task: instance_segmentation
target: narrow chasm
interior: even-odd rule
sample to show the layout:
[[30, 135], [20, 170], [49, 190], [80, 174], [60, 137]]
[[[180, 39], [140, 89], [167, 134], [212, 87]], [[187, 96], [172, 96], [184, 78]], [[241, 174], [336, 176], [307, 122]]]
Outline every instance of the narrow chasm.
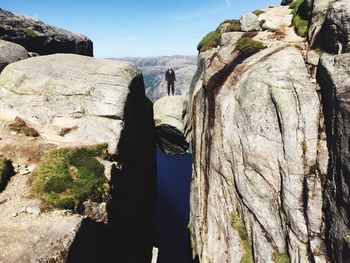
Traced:
[[109, 156], [115, 164], [112, 169], [111, 180], [110, 201], [107, 207], [108, 219], [108, 224], [96, 222], [88, 219], [84, 220], [69, 251], [67, 262], [77, 263], [75, 262], [134, 263], [150, 263], [152, 258], [152, 248], [155, 240], [154, 225], [154, 217], [156, 193], [156, 137], [152, 104], [145, 96], [143, 78], [141, 77], [135, 79], [131, 84], [124, 114], [124, 128], [118, 146], [117, 156]]
[[157, 193], [155, 225], [156, 241], [155, 245], [159, 250], [157, 263], [193, 263], [192, 258], [188, 226], [190, 209], [189, 198], [190, 200], [190, 188], [192, 169], [192, 154], [187, 153], [182, 155], [167, 155], [158, 149], [157, 152]]

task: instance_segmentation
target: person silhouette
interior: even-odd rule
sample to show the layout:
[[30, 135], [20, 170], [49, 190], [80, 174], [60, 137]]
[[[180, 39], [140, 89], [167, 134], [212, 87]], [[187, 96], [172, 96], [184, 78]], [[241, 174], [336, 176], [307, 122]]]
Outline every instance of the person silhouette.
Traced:
[[170, 90], [173, 96], [175, 91], [174, 85], [175, 87], [176, 77], [176, 76], [171, 64], [169, 64], [168, 67], [168, 69], [165, 75], [165, 81], [167, 82], [167, 86], [168, 96], [170, 96]]

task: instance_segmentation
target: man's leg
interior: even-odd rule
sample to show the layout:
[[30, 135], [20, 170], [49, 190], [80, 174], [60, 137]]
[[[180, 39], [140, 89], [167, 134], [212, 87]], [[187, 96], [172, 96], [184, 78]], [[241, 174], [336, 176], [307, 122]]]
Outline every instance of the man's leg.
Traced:
[[167, 85], [168, 96], [170, 96], [170, 83], [168, 80]]
[[172, 95], [174, 95], [174, 88], [175, 82], [173, 80], [172, 85], [171, 89], [172, 87]]

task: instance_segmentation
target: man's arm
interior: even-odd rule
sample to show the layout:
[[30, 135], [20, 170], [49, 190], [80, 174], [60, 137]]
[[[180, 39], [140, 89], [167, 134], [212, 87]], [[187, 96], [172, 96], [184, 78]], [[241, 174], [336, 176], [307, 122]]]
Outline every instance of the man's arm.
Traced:
[[176, 76], [175, 71], [173, 71], [174, 75], [174, 81], [176, 81]]
[[168, 70], [165, 74], [165, 81], [169, 80], [168, 79]]

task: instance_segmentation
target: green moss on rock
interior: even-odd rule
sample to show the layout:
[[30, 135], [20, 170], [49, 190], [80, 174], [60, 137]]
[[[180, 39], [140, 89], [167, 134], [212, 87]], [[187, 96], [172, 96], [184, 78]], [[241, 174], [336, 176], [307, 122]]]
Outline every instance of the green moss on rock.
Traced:
[[[230, 19], [223, 21], [216, 30], [208, 33], [200, 42], [197, 46], [197, 51], [201, 52], [212, 49], [212, 48], [216, 47], [221, 44], [221, 37], [223, 33], [230, 32], [240, 31], [240, 21], [236, 19]], [[229, 24], [225, 29], [224, 31], [221, 26], [225, 24]]]
[[305, 0], [295, 0], [290, 4], [290, 8], [293, 9], [292, 12], [293, 17], [292, 19], [292, 23], [294, 27], [297, 34], [302, 37], [306, 37], [308, 32], [309, 24], [308, 20], [300, 16], [299, 7], [303, 4]]
[[37, 35], [35, 31], [33, 29], [29, 28], [22, 28], [19, 30], [23, 31], [26, 37], [33, 38], [37, 37]]
[[194, 248], [194, 244], [195, 246], [194, 242], [195, 244], [193, 230], [192, 224], [188, 224], [187, 228], [188, 230], [190, 240], [190, 244], [192, 251]]
[[240, 261], [240, 263], [254, 263], [252, 249], [251, 243], [250, 243], [245, 225], [242, 219], [238, 213], [234, 212], [231, 217], [231, 224], [233, 228], [237, 231], [241, 240], [241, 245], [243, 249], [243, 255]]
[[275, 252], [274, 254], [273, 252], [272, 259], [273, 263], [289, 263], [290, 261], [290, 259], [287, 253], [285, 252]]
[[213, 32], [208, 33], [200, 42], [197, 47], [197, 50], [201, 52], [208, 50], [219, 45], [220, 45], [221, 39], [221, 33], [220, 33], [216, 31], [211, 31]]
[[46, 154], [36, 170], [32, 176], [32, 193], [43, 201], [43, 207], [49, 209], [68, 209], [76, 212], [80, 212], [83, 202], [89, 199], [97, 202], [102, 201], [109, 188], [108, 182], [104, 174], [104, 166], [95, 158], [98, 157], [105, 159], [107, 156], [107, 144], [100, 144], [92, 146], [73, 148], [61, 148], [52, 150]]
[[249, 55], [256, 53], [265, 48], [264, 44], [262, 42], [254, 40], [250, 38], [247, 38], [243, 37], [239, 39], [236, 44], [236, 50], [238, 50], [244, 54]]
[[230, 24], [227, 28], [225, 32], [231, 32], [240, 31], [241, 29], [241, 25], [239, 20], [235, 19], [230, 19], [223, 21], [217, 29], [216, 31], [218, 31], [218, 30], [222, 24]]
[[260, 14], [266, 13], [262, 10], [258, 10], [260, 9], [253, 11], [253, 13], [257, 16], [262, 15]]

